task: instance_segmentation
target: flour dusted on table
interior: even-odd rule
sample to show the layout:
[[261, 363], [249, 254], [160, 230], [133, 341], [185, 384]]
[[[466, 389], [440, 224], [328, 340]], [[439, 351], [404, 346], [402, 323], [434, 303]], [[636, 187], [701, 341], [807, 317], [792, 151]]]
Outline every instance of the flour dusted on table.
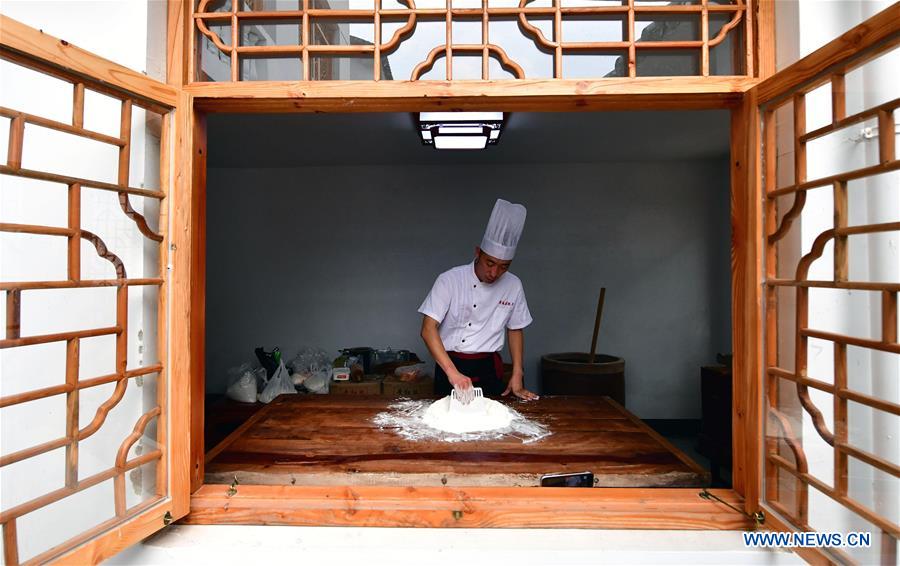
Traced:
[[473, 400], [462, 410], [451, 410], [451, 397], [447, 396], [431, 404], [425, 412], [423, 420], [427, 425], [442, 431], [456, 434], [487, 431], [505, 428], [509, 426], [513, 419], [511, 411], [504, 405], [486, 397], [478, 397]]
[[[527, 418], [515, 410], [503, 404], [486, 398], [481, 399], [491, 402], [485, 405], [487, 411], [493, 411], [492, 416], [487, 414], [465, 426], [456, 421], [457, 417], [449, 416], [449, 397], [437, 401], [401, 399], [391, 404], [388, 409], [376, 415], [372, 421], [383, 430], [390, 431], [407, 440], [457, 442], [495, 440], [513, 438], [519, 439], [525, 444], [536, 442], [552, 434], [546, 426]], [[460, 419], [471, 418], [474, 408], [467, 408], [468, 413]], [[437, 420], [448, 426], [446, 429], [436, 428]], [[501, 418], [500, 414], [505, 424], [499, 425]], [[487, 424], [498, 428], [486, 428]], [[425, 416], [431, 410], [431, 416]]]

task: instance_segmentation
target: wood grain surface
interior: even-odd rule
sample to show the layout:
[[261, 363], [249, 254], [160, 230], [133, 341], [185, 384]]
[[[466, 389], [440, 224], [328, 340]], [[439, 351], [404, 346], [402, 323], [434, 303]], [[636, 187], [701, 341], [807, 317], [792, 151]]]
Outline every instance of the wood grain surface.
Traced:
[[[230, 524], [466, 528], [582, 528], [745, 530], [752, 528], [746, 517], [721, 503], [699, 497], [698, 490], [674, 488], [623, 488], [589, 489], [508, 487], [469, 487], [301, 486], [239, 485], [232, 491], [229, 486], [206, 484], [192, 495], [191, 512], [183, 521], [188, 524]], [[735, 507], [743, 506], [743, 500], [731, 490], [711, 490], [715, 495]]]
[[606, 397], [546, 397], [536, 402], [503, 401], [525, 416], [550, 428], [551, 436], [529, 444], [512, 435], [493, 440], [458, 442], [435, 440], [406, 440], [395, 429], [376, 426], [373, 421], [376, 415], [387, 410], [392, 401], [381, 397], [287, 395], [279, 398], [255, 415], [250, 426], [240, 428], [217, 447], [217, 452], [206, 460], [206, 483], [231, 483], [236, 477], [241, 484], [274, 485], [533, 486], [539, 485], [542, 474], [593, 471], [597, 487], [687, 487], [708, 485], [709, 474], [618, 404]]

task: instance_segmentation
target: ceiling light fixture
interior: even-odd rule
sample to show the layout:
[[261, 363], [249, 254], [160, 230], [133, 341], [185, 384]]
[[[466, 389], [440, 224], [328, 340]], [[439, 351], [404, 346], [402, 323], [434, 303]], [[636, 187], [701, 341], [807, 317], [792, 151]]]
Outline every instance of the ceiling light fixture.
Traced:
[[499, 140], [505, 121], [503, 112], [422, 112], [418, 114], [419, 131], [423, 145], [431, 146], [437, 149], [451, 149], [455, 150], [474, 149], [483, 149], [489, 145], [495, 145]]

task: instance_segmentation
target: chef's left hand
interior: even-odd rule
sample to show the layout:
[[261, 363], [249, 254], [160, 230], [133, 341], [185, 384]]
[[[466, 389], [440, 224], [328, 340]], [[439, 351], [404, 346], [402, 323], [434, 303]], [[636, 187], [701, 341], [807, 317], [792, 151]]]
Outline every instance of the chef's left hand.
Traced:
[[506, 396], [511, 392], [517, 397], [526, 401], [539, 399], [539, 396], [526, 389], [523, 384], [524, 380], [524, 375], [520, 372], [514, 372], [505, 391], [501, 395]]

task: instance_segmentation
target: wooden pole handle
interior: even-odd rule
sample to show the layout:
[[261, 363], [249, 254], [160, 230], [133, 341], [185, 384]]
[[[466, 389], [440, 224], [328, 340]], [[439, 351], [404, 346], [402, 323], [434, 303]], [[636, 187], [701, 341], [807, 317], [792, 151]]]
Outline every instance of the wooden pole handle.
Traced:
[[593, 364], [595, 356], [597, 340], [604, 302], [606, 288], [602, 287], [600, 292], [595, 320], [591, 345], [589, 363]]

